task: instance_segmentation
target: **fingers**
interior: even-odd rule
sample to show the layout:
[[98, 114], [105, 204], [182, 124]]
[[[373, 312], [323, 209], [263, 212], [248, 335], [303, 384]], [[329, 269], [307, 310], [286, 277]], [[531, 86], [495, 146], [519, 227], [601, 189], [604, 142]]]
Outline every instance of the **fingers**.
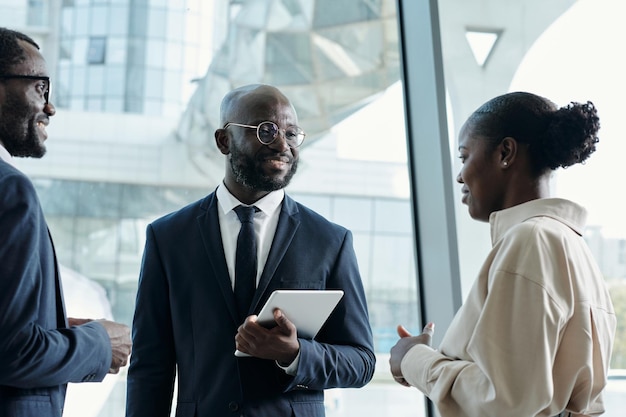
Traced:
[[106, 330], [111, 344], [112, 358], [109, 373], [118, 373], [120, 367], [125, 365], [132, 350], [132, 344], [129, 327], [123, 324], [105, 320], [97, 320]]
[[399, 337], [403, 338], [406, 337], [410, 337], [412, 336], [410, 332], [403, 326], [402, 325], [398, 325], [397, 328], [397, 332], [399, 336]]
[[434, 333], [435, 325], [433, 322], [429, 322], [424, 328], [422, 332], [422, 333], [427, 334], [432, 337]]
[[92, 319], [77, 318], [69, 317], [67, 318], [69, 327], [75, 326], [79, 326], [87, 323], [93, 321]]
[[401, 376], [394, 376], [394, 381], [400, 384], [401, 385], [408, 387], [410, 387], [410, 384]]
[[407, 387], [412, 386], [405, 379], [402, 374], [401, 364], [404, 357], [408, 351], [418, 344], [422, 344], [430, 346], [435, 327], [434, 323], [429, 322], [423, 329], [421, 334], [413, 337], [404, 326], [400, 325], [397, 326], [397, 332], [401, 339], [391, 348], [389, 362], [390, 366], [390, 370], [395, 382]]

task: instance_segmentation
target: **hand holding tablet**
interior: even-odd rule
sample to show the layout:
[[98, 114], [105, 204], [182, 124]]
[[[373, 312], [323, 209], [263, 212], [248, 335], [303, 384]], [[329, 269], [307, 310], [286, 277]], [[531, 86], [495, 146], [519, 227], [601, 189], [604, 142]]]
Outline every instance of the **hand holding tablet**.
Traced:
[[[270, 296], [258, 315], [257, 322], [264, 327], [270, 328], [276, 325], [273, 314], [274, 310], [279, 308], [283, 313], [296, 327], [298, 333], [298, 337], [309, 339], [313, 339], [319, 331], [338, 303], [343, 295], [343, 290], [276, 290]], [[245, 357], [250, 355], [235, 350], [235, 355], [239, 357]]]

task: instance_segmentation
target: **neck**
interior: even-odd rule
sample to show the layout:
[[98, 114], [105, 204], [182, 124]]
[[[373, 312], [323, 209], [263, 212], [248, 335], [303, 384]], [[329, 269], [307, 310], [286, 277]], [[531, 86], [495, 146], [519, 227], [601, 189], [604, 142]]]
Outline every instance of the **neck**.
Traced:
[[521, 204], [536, 199], [548, 198], [551, 196], [550, 183], [550, 173], [548, 173], [520, 184], [519, 183], [511, 187], [510, 198], [507, 199], [508, 204], [505, 204], [506, 208]]
[[223, 184], [234, 197], [242, 203], [248, 205], [252, 205], [262, 198], [269, 194], [269, 191], [264, 191], [254, 190], [247, 187], [244, 188], [239, 186], [229, 186], [228, 181], [224, 181]]

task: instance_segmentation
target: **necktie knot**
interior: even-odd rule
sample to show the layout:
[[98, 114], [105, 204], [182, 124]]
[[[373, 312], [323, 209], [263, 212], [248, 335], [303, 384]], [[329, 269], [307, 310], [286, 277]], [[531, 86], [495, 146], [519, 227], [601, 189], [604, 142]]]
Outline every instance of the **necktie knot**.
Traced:
[[240, 205], [236, 207], [235, 206], [234, 210], [238, 217], [241, 223], [252, 223], [255, 212], [259, 210], [254, 206], [246, 206]]

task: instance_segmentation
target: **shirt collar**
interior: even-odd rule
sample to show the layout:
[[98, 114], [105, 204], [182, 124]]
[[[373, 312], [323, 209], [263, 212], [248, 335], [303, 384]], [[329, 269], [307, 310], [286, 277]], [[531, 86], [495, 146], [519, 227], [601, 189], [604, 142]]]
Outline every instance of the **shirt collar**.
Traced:
[[510, 228], [531, 218], [543, 216], [552, 218], [568, 226], [578, 234], [582, 236], [583, 230], [586, 222], [587, 214], [586, 210], [581, 206], [575, 203], [565, 199], [555, 198], [547, 198], [543, 199], [537, 199], [502, 210], [491, 213], [489, 220], [491, 227], [491, 232], [492, 244], [495, 244]]
[[[268, 216], [270, 216], [280, 207], [285, 195], [284, 188], [276, 191], [272, 191], [262, 198], [256, 201], [254, 204], [259, 210]], [[218, 187], [216, 191], [219, 206], [223, 213], [225, 214], [232, 210], [239, 205], [244, 204], [232, 195], [225, 185], [222, 182]]]
[[15, 166], [14, 163], [12, 155], [8, 152], [6, 148], [0, 143], [0, 159], [4, 161], [13, 166]]

